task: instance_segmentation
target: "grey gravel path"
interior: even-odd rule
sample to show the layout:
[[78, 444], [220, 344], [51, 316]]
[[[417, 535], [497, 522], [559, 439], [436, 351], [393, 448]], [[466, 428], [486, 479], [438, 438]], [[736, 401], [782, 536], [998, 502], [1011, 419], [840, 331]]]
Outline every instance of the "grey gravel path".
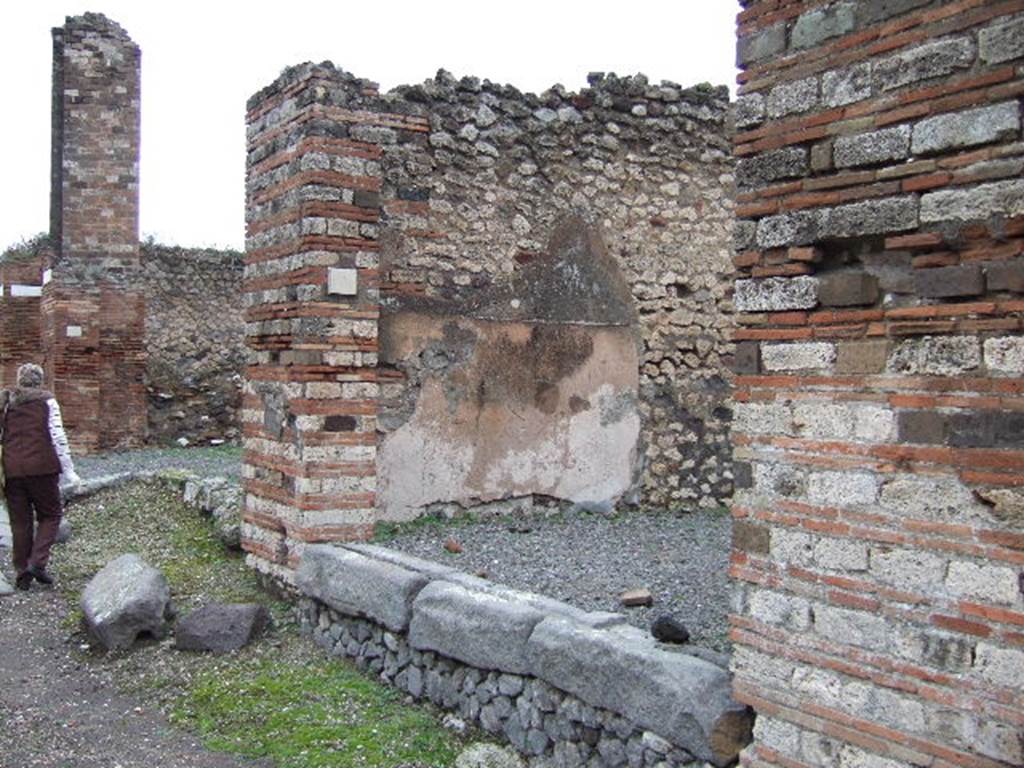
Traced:
[[[553, 518], [534, 517], [527, 520], [494, 519], [473, 523], [442, 523], [411, 526], [381, 544], [474, 573], [484, 572], [490, 580], [525, 590], [539, 592], [588, 610], [621, 611], [633, 625], [647, 629], [657, 616], [668, 613], [683, 621], [691, 632], [691, 642], [720, 651], [728, 651], [727, 624], [730, 591], [727, 575], [732, 519], [725, 511], [703, 511], [686, 514], [630, 513], [611, 518], [573, 513]], [[650, 608], [623, 608], [617, 599], [624, 590], [646, 587], [655, 600]], [[452, 538], [463, 550], [452, 554], [444, 546]]]
[[87, 479], [124, 472], [157, 471], [164, 469], [182, 469], [209, 476], [218, 475], [239, 476], [241, 461], [240, 449], [220, 447], [221, 448], [167, 449], [147, 449], [74, 458], [76, 469], [83, 478]]

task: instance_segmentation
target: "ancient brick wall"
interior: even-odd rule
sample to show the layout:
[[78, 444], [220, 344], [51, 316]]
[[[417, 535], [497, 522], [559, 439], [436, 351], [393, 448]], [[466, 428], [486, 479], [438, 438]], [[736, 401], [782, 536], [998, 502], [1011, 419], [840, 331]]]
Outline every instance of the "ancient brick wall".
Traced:
[[11, 387], [15, 385], [17, 368], [25, 362], [44, 363], [41, 348], [41, 298], [44, 276], [53, 256], [45, 242], [28, 242], [22, 247], [12, 247], [0, 256], [0, 342], [0, 387]]
[[145, 302], [138, 279], [139, 50], [122, 28], [97, 13], [67, 19], [65, 27], [54, 29], [53, 114], [51, 234], [55, 250], [52, 281], [44, 288], [42, 302], [42, 331], [46, 366], [66, 415], [73, 448], [88, 451], [137, 445], [144, 439], [146, 427], [144, 325]]
[[737, 111], [737, 369], [734, 435], [737, 483], [732, 574], [739, 584], [733, 622], [735, 692], [758, 710], [754, 745], [744, 754], [743, 765], [797, 767], [1007, 766], [1024, 764], [1024, 428], [1022, 312], [1024, 308], [1024, 146], [1021, 131], [1024, 54], [1024, 6], [1020, 2], [904, 0], [824, 3], [745, 0], [739, 19], [738, 59], [744, 69]]
[[183, 438], [193, 445], [216, 440], [233, 440], [239, 437], [239, 413], [246, 354], [244, 343], [244, 313], [242, 289], [243, 255], [237, 251], [172, 247], [142, 243], [140, 279], [146, 302], [145, 337], [149, 443], [171, 444]]
[[376, 129], [393, 129], [403, 136], [426, 131], [425, 120], [362, 109], [359, 100], [377, 97], [372, 84], [336, 78], [332, 68], [305, 66], [291, 69], [248, 102], [247, 228], [245, 280], [246, 338], [249, 354], [242, 413], [245, 454], [243, 472], [246, 494], [242, 538], [251, 563], [261, 570], [289, 580], [304, 542], [365, 538], [372, 529], [376, 499], [377, 333], [379, 313], [378, 235], [381, 146], [372, 138]]

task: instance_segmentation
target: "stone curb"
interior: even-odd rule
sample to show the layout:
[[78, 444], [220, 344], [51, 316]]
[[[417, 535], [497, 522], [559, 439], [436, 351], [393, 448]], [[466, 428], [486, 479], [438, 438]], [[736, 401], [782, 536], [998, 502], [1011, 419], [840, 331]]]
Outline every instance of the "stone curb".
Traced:
[[299, 564], [297, 582], [300, 592], [345, 615], [372, 619], [392, 631], [407, 632], [409, 645], [415, 650], [433, 652], [482, 670], [533, 676], [594, 706], [611, 711], [660, 736], [697, 757], [721, 766], [731, 763], [748, 739], [753, 716], [732, 697], [730, 673], [714, 661], [716, 655], [667, 649], [644, 632], [626, 624], [619, 614], [589, 613], [543, 596], [514, 590], [439, 564], [374, 545], [348, 544], [307, 546]]

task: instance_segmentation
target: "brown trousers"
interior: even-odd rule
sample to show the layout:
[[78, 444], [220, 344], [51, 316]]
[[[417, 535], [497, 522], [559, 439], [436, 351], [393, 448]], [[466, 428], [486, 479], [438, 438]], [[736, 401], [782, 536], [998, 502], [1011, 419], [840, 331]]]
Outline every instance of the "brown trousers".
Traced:
[[16, 573], [20, 575], [31, 567], [45, 569], [49, 561], [50, 551], [56, 539], [62, 515], [62, 508], [58, 474], [44, 475], [6, 479], [5, 493], [13, 541], [13, 563]]

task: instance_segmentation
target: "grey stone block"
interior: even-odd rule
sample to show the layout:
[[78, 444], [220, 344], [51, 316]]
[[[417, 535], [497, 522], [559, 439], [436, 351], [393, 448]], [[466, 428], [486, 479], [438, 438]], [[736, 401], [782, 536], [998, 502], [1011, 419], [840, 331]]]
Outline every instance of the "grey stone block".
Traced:
[[844, 2], [836, 4], [814, 9], [799, 16], [792, 29], [790, 39], [790, 48], [799, 50], [815, 47], [827, 40], [847, 34], [856, 28], [855, 12], [856, 2]]
[[876, 302], [879, 294], [878, 285], [878, 279], [872, 275], [860, 271], [827, 272], [819, 277], [819, 302], [824, 306], [847, 306], [870, 305]]
[[928, 4], [932, 0], [859, 0], [856, 5], [856, 21], [858, 26], [865, 26], [906, 13], [908, 11]]
[[413, 605], [412, 619], [409, 626], [409, 643], [416, 649], [434, 651], [476, 667], [520, 674], [530, 673], [526, 651], [527, 643], [534, 628], [545, 616], [542, 612], [522, 602], [509, 600], [499, 596], [464, 588], [455, 584], [438, 581], [430, 584], [421, 591]]
[[806, 148], [788, 147], [767, 152], [748, 158], [743, 158], [738, 162], [736, 170], [736, 179], [738, 187], [747, 189], [766, 185], [779, 180], [801, 177], [808, 173], [808, 156]]
[[312, 597], [346, 615], [369, 618], [392, 631], [405, 631], [409, 624], [412, 603], [416, 596], [429, 582], [429, 578], [422, 574], [342, 548], [328, 545], [312, 545], [306, 547], [296, 573], [296, 586], [303, 594]]
[[902, 160], [908, 157], [910, 148], [911, 130], [909, 125], [903, 125], [851, 136], [844, 136], [836, 139], [834, 145], [834, 163], [837, 168], [845, 168], [872, 165], [898, 160]]
[[1018, 17], [1004, 24], [999, 24], [979, 31], [979, 53], [981, 60], [987, 64], [996, 64], [1024, 57], [1024, 18]]
[[810, 211], [799, 211], [791, 213], [765, 217], [758, 222], [757, 237], [758, 246], [765, 249], [772, 248], [787, 247], [793, 245], [807, 245], [818, 239], [820, 216], [818, 212]]
[[593, 630], [560, 619], [547, 619], [537, 626], [529, 643], [529, 655], [534, 675], [594, 706], [608, 709], [669, 740], [701, 759], [723, 766], [733, 761], [749, 738], [752, 715], [732, 698], [729, 675], [721, 668], [691, 656], [661, 649], [641, 631], [634, 628], [615, 630]]
[[872, 75], [875, 88], [882, 91], [892, 90], [912, 83], [948, 75], [957, 70], [971, 67], [975, 58], [975, 46], [971, 37], [964, 36], [933, 41], [899, 53], [875, 63]]
[[841, 70], [830, 71], [823, 74], [821, 85], [821, 97], [825, 106], [832, 108], [849, 104], [869, 98], [872, 94], [872, 66], [869, 61]]
[[890, 233], [915, 229], [918, 225], [918, 208], [917, 197], [912, 196], [871, 200], [839, 206], [822, 211], [819, 224], [819, 236], [823, 238], [848, 238], [874, 234]]
[[1020, 130], [1020, 111], [1017, 100], [969, 110], [940, 115], [923, 120], [914, 125], [912, 147], [915, 155], [946, 152], [958, 148], [975, 146], [1017, 136]]
[[431, 580], [442, 579], [462, 572], [457, 569], [435, 562], [404, 553], [400, 551], [377, 545], [361, 543], [351, 543], [340, 545], [344, 548], [368, 557], [398, 566], [407, 570], [422, 574]]
[[947, 221], [959, 221], [963, 222], [987, 219], [995, 214], [1010, 217], [1024, 215], [1024, 180], [1018, 179], [985, 184], [966, 189], [942, 190], [922, 195], [920, 217], [922, 223], [935, 223]]
[[778, 118], [808, 111], [816, 107], [819, 102], [819, 85], [817, 77], [810, 77], [801, 80], [783, 83], [774, 87], [769, 93], [767, 101], [767, 113], [769, 117]]
[[159, 639], [166, 634], [169, 619], [173, 614], [170, 601], [170, 590], [164, 575], [134, 554], [125, 554], [111, 561], [92, 578], [82, 593], [81, 604], [85, 624], [90, 634], [109, 650], [119, 650], [129, 648], [140, 634], [148, 634]]
[[781, 23], [751, 35], [738, 38], [736, 60], [737, 66], [743, 66], [769, 57], [782, 52], [786, 47], [786, 25]]
[[225, 653], [239, 649], [247, 645], [265, 629], [269, 622], [269, 615], [265, 607], [255, 604], [228, 604], [212, 603], [197, 609], [179, 621], [175, 629], [175, 647], [181, 650]]
[[985, 281], [981, 266], [974, 264], [951, 266], [917, 270], [915, 274], [915, 292], [920, 296], [926, 298], [938, 298], [972, 296], [979, 296], [985, 292]]
[[781, 311], [795, 309], [807, 309], [816, 306], [818, 299], [818, 279], [807, 276], [790, 278], [775, 277], [763, 279], [737, 280], [735, 285], [734, 304], [736, 310], [740, 312], [752, 312]]

